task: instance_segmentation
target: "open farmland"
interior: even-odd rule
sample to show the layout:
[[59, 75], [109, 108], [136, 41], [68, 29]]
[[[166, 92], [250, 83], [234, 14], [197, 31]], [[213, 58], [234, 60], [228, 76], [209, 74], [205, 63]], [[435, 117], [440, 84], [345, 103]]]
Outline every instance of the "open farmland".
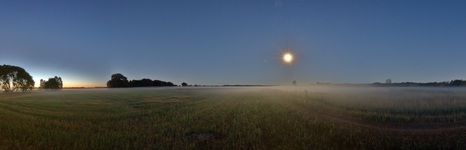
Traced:
[[466, 149], [466, 88], [429, 88], [357, 87], [307, 86], [301, 87], [255, 87], [181, 88], [143, 88], [64, 90], [58, 91], [36, 91], [25, 93], [0, 93], [0, 149], [180, 149], [189, 148], [212, 149], [349, 149], [411, 149], [415, 148], [426, 149]]

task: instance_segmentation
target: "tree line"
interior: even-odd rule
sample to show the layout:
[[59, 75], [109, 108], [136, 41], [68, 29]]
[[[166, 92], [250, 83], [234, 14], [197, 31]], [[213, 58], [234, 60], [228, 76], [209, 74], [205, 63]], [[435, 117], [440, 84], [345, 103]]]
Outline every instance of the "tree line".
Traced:
[[[19, 91], [23, 92], [32, 90], [35, 83], [32, 76], [22, 68], [17, 66], [7, 65], [0, 65], [0, 85], [1, 91], [6, 92], [12, 92]], [[128, 80], [125, 76], [120, 73], [117, 73], [112, 75], [110, 80], [107, 83], [107, 87], [111, 88], [122, 87], [147, 87], [170, 86], [178, 86], [170, 82], [158, 80], [153, 80], [145, 78], [140, 80]], [[385, 83], [375, 82], [371, 85], [378, 86], [466, 86], [466, 80], [462, 80], [458, 79], [449, 81], [439, 82], [430, 82], [424, 83], [408, 82], [392, 83], [392, 79], [387, 79]], [[56, 76], [47, 80], [40, 79], [40, 89], [59, 89], [63, 88], [63, 81], [61, 77]], [[180, 85], [185, 86], [189, 86], [184, 82]], [[293, 84], [297, 83], [294, 80]]]
[[389, 79], [386, 79], [388, 80], [384, 83], [376, 82], [372, 83], [372, 85], [377, 86], [430, 86], [434, 87], [443, 86], [466, 86], [466, 80], [457, 79], [455, 80], [440, 82], [431, 82], [421, 83], [413, 82], [409, 82], [391, 83], [393, 82]]
[[107, 83], [107, 87], [111, 88], [126, 87], [150, 87], [169, 86], [178, 86], [170, 82], [169, 82], [158, 80], [153, 80], [145, 78], [140, 80], [132, 80], [128, 81], [127, 77], [121, 74], [121, 73], [117, 73], [112, 75], [110, 80]]

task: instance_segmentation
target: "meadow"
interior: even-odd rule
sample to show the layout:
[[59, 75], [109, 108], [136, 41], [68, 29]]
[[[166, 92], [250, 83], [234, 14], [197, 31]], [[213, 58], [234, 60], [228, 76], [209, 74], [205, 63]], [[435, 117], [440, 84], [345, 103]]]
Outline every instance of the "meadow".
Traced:
[[466, 149], [466, 88], [380, 87], [294, 86], [292, 87], [245, 87], [139, 88], [107, 89], [75, 89], [54, 91], [50, 90], [36, 90], [24, 93], [0, 93], [0, 149]]

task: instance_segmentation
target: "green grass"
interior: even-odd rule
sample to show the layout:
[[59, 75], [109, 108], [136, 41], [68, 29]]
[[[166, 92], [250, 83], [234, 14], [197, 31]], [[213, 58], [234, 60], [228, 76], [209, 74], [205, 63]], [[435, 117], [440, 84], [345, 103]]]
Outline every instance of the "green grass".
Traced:
[[[37, 91], [26, 93], [0, 93], [0, 149], [389, 149], [438, 148], [442, 149], [465, 148], [466, 141], [463, 126], [464, 118], [465, 95], [460, 92], [438, 94], [412, 92], [393, 95], [389, 92], [356, 94], [338, 94], [325, 92], [305, 94], [301, 89], [287, 91], [276, 88], [135, 88], [131, 89], [103, 89], [83, 90]], [[451, 124], [440, 126], [446, 130], [432, 129], [425, 126], [436, 125], [444, 122]], [[446, 121], [434, 120], [446, 117]], [[414, 120], [402, 121], [407, 117]], [[408, 127], [400, 127], [405, 122]], [[429, 116], [436, 119], [428, 121]]]

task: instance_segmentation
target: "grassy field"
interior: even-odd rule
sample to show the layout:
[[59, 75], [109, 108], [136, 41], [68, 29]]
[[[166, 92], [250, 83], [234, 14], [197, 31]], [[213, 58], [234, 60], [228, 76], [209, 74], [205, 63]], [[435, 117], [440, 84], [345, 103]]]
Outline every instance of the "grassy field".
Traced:
[[237, 87], [235, 88], [140, 88], [118, 89], [94, 89], [51, 91], [35, 91], [27, 93], [0, 93], [0, 149], [394, 149], [466, 149], [466, 89], [399, 88], [339, 87]]

